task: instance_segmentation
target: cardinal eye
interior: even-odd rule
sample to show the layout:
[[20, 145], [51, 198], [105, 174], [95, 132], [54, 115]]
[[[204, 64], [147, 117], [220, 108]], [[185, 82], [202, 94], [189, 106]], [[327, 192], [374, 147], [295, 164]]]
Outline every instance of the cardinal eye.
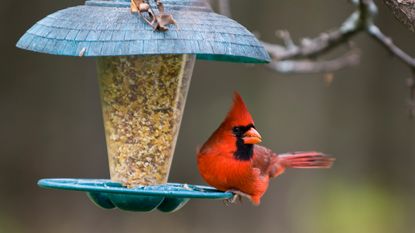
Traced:
[[233, 127], [233, 133], [236, 135], [241, 135], [243, 130], [242, 127]]

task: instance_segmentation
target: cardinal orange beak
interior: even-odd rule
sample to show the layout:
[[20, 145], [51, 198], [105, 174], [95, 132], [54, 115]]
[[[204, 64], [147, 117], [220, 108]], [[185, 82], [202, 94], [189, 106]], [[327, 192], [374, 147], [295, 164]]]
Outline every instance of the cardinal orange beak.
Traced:
[[256, 144], [262, 142], [262, 138], [261, 136], [256, 129], [252, 127], [244, 134], [242, 138], [244, 142], [244, 144]]

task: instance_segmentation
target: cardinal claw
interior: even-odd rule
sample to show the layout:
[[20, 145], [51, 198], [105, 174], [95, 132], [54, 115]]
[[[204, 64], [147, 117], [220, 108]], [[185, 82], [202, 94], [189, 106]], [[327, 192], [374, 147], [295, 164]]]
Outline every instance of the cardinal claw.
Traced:
[[229, 206], [231, 203], [230, 204], [230, 199], [227, 199], [223, 200], [223, 202], [225, 206]]
[[236, 194], [234, 194], [231, 198], [225, 199], [224, 202], [225, 206], [229, 206], [229, 205], [237, 203], [237, 202], [242, 203], [242, 199], [240, 195]]
[[229, 192], [233, 193], [233, 196], [231, 198], [224, 200], [225, 205], [228, 206], [228, 205], [237, 203], [237, 202], [242, 204], [243, 202], [243, 201], [242, 197], [246, 197], [247, 199], [251, 200], [251, 196], [250, 195], [237, 190], [228, 190], [225, 192]]

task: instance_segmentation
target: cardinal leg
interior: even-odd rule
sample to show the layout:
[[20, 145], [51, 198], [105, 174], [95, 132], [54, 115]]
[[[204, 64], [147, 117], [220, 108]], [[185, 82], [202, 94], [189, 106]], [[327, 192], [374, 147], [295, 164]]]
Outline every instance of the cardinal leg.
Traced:
[[233, 194], [233, 196], [231, 198], [227, 199], [226, 199], [223, 201], [226, 206], [230, 206], [229, 205], [237, 203], [237, 202], [242, 203], [242, 198], [241, 196], [237, 194]]
[[242, 197], [244, 197], [252, 201], [250, 195], [242, 192], [238, 190], [235, 190], [231, 189], [233, 190], [228, 190], [225, 192], [230, 192], [234, 194], [231, 198], [225, 200], [225, 205], [233, 204], [237, 202], [235, 201], [240, 201], [238, 202], [242, 203]]

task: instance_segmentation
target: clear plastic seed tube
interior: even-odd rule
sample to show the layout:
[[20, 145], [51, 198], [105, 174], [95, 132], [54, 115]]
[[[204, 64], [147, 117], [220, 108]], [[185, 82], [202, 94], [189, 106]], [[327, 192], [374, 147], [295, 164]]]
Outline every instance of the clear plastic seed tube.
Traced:
[[155, 56], [139, 56], [103, 57], [98, 59], [98, 74], [108, 154], [111, 179], [129, 187], [144, 185], [162, 184], [167, 182], [168, 176], [178, 134], [195, 60], [195, 55], [157, 55]]

